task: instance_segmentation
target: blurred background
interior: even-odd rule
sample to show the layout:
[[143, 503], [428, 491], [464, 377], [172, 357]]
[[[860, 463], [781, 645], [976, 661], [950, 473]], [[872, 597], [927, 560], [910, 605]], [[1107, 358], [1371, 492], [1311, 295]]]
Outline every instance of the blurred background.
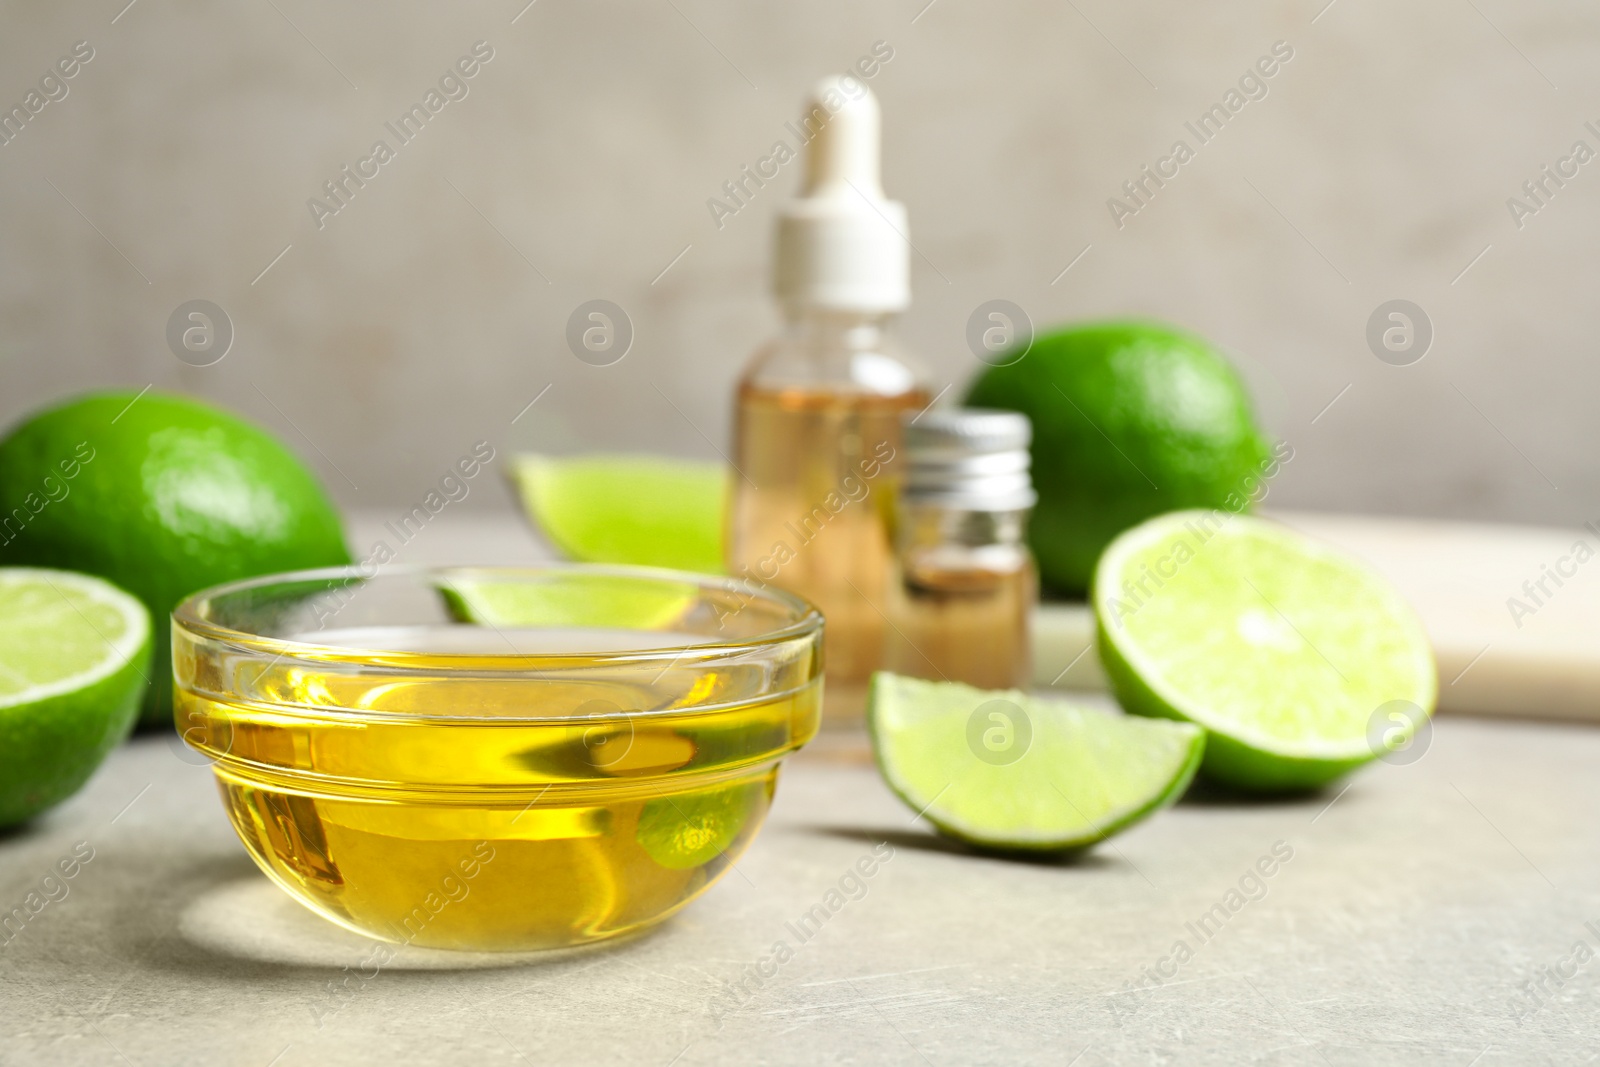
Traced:
[[[1105, 0], [813, 0], [804, 4], [678, 0], [329, 4], [309, 0], [10, 2], [0, 8], [0, 108], [13, 115], [0, 148], [0, 424], [56, 397], [105, 384], [186, 391], [219, 401], [282, 433], [351, 508], [413, 503], [478, 439], [504, 450], [650, 450], [711, 459], [727, 444], [731, 385], [750, 351], [778, 325], [766, 291], [774, 211], [800, 178], [795, 164], [720, 219], [707, 203], [784, 139], [815, 79], [888, 53], [868, 82], [885, 109], [885, 188], [910, 209], [915, 297], [902, 336], [939, 385], [962, 387], [980, 366], [966, 342], [967, 321], [984, 301], [1011, 300], [1039, 326], [1108, 315], [1156, 316], [1195, 330], [1231, 352], [1251, 382], [1268, 428], [1296, 448], [1270, 499], [1277, 506], [1552, 523], [1599, 519], [1600, 468], [1587, 452], [1596, 403], [1594, 268], [1600, 227], [1600, 166], [1573, 157], [1575, 141], [1600, 151], [1600, 9], [1576, 1], [1434, 0], [1395, 6], [1365, 0], [1118, 4]], [[634, 333], [625, 359], [599, 367], [576, 358], [565, 337], [573, 310], [596, 298], [621, 306]], [[220, 361], [196, 367], [174, 355], [168, 320], [194, 299], [220, 307], [233, 336]], [[1433, 336], [1420, 359], [1381, 360], [1367, 334], [1375, 311], [1393, 299], [1413, 302]], [[1187, 131], [1277, 44], [1292, 55], [1205, 145]], [[1123, 191], [1182, 138], [1197, 152], [1141, 206]], [[339, 204], [324, 189], [383, 139], [395, 154]], [[444, 102], [406, 143], [388, 129], [433, 89]], [[75, 48], [91, 56], [70, 78], [48, 77]], [[466, 508], [504, 499], [499, 482], [479, 483]], [[472, 77], [439, 83], [475, 47], [480, 61]]]

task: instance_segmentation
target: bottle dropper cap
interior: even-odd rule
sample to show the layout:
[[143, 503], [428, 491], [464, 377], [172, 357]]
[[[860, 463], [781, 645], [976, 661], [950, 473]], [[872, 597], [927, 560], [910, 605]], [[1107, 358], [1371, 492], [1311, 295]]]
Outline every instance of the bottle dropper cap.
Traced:
[[805, 183], [798, 197], [781, 208], [777, 229], [774, 293], [785, 305], [873, 313], [903, 310], [910, 303], [908, 226], [905, 205], [885, 198], [880, 179], [880, 110], [877, 100], [863, 82], [850, 76], [833, 76], [816, 84], [799, 127], [807, 134]]

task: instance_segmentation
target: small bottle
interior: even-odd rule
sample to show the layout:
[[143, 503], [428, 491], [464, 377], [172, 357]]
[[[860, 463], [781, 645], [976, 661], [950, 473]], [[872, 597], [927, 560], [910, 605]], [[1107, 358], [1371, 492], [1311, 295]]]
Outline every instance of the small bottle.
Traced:
[[1029, 472], [1030, 423], [1023, 414], [975, 409], [931, 410], [908, 422], [904, 432], [908, 475], [901, 489], [895, 516], [896, 553], [889, 595], [889, 630], [885, 669], [934, 680], [960, 681], [983, 689], [1026, 688], [1030, 685], [1030, 618], [1038, 596], [1036, 570], [1025, 540], [1027, 518], [1036, 499]]
[[925, 408], [930, 398], [919, 371], [899, 353], [890, 334], [891, 319], [909, 304], [909, 257], [905, 207], [884, 197], [879, 176], [880, 112], [874, 96], [858, 79], [830, 78], [817, 85], [807, 109], [808, 148], [803, 189], [779, 214], [773, 287], [786, 323], [779, 337], [759, 349], [737, 386], [726, 550], [729, 572], [743, 579], [772, 584], [811, 600], [826, 617], [824, 724], [860, 722], [869, 677], [882, 663], [885, 629], [883, 600], [892, 552], [887, 523], [901, 460], [903, 414]]

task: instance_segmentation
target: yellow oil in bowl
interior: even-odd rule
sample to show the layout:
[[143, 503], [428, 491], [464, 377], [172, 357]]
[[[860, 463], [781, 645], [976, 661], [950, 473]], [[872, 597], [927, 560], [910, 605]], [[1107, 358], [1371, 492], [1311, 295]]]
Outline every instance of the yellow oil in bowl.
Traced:
[[[700, 895], [744, 852], [766, 816], [782, 758], [814, 736], [820, 715], [820, 618], [803, 603], [778, 594], [752, 594], [720, 579], [670, 578], [693, 595], [644, 619], [613, 596], [619, 580], [655, 597], [666, 577], [594, 567], [469, 573], [504, 593], [509, 604], [475, 617], [439, 591], [465, 572], [410, 572], [354, 581], [346, 574], [263, 579], [199, 595], [175, 615], [176, 715], [186, 740], [211, 756], [229, 817], [256, 863], [293, 896], [340, 925], [388, 941], [447, 948], [510, 950], [569, 946], [625, 933], [659, 921]], [[551, 611], [548, 597], [517, 598], [516, 588], [563, 588], [562, 603], [603, 578], [597, 609]], [[333, 616], [319, 600], [332, 588], [351, 597]], [[608, 612], [627, 626], [603, 627]]]

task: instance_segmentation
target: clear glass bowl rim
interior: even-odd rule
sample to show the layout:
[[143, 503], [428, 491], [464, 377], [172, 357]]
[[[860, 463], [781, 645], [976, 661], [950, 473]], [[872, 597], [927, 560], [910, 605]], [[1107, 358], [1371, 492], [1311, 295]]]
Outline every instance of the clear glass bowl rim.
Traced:
[[223, 626], [201, 616], [202, 605], [225, 596], [285, 582], [354, 579], [363, 581], [447, 574], [453, 577], [476, 575], [499, 578], [555, 572], [691, 584], [702, 589], [737, 592], [752, 599], [763, 599], [786, 608], [793, 622], [751, 637], [691, 644], [672, 644], [619, 651], [540, 653], [427, 653], [432, 674], [456, 661], [464, 669], [482, 670], [486, 664], [501, 664], [508, 669], [539, 671], [542, 666], [554, 669], [580, 658], [589, 665], [665, 663], [729, 655], [810, 636], [821, 630], [824, 620], [820, 611], [804, 599], [768, 584], [741, 584], [738, 578], [651, 567], [557, 561], [522, 565], [457, 565], [401, 564], [381, 567], [367, 575], [357, 564], [274, 573], [216, 585], [188, 595], [172, 610], [172, 623], [192, 635], [229, 644], [246, 653], [371, 665], [388, 670], [406, 670], [394, 662], [405, 650], [326, 645], [259, 634]]

